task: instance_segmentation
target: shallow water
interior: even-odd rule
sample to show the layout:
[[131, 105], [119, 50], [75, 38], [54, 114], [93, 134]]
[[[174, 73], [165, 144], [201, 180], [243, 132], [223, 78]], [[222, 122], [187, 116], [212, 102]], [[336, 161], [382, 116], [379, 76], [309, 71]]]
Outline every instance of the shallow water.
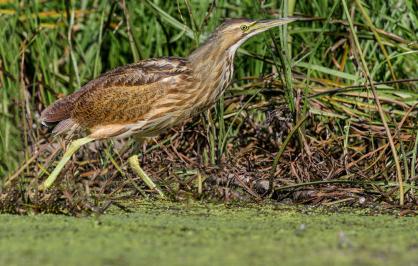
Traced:
[[97, 217], [86, 217], [80, 218], [52, 215], [20, 216], [0, 215], [0, 265], [136, 265], [141, 264], [162, 265], [343, 265], [418, 265], [418, 217], [398, 217], [386, 215], [368, 216], [361, 212], [325, 213], [295, 210], [287, 207], [246, 207], [215, 205], [196, 205], [149, 203], [139, 203], [133, 213], [121, 213], [116, 211]]

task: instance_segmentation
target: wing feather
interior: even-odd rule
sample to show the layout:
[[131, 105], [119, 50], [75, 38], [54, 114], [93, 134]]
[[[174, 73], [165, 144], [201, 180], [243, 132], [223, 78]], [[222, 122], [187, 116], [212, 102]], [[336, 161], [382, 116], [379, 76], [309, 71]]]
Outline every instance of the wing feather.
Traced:
[[45, 124], [57, 122], [70, 118], [76, 123], [84, 127], [90, 128], [100, 124], [121, 123], [138, 120], [151, 109], [152, 103], [156, 101], [159, 97], [163, 97], [167, 87], [173, 87], [179, 76], [189, 76], [192, 72], [186, 59], [172, 57], [170, 58], [165, 58], [144, 60], [136, 63], [120, 67], [105, 73], [84, 85], [80, 90], [59, 100], [44, 110], [41, 114], [41, 121]]

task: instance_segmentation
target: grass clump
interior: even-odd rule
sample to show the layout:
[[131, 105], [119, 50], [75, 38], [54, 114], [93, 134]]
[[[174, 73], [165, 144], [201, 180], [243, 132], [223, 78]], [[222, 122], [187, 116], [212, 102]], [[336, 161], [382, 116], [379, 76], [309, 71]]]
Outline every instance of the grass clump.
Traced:
[[[376, 201], [413, 208], [417, 204], [418, 80], [417, 5], [415, 1], [374, 1], [370, 3], [342, 1], [277, 1], [261, 4], [257, 1], [186, 1], [168, 2], [147, 0], [140, 4], [133, 1], [96, 2], [92, 1], [56, 3], [0, 1], [0, 38], [7, 41], [0, 42], [0, 175], [3, 186], [0, 195], [0, 209], [18, 212], [56, 210], [66, 212], [87, 209], [99, 202], [156, 195], [124, 163], [131, 154], [143, 153], [142, 166], [170, 199], [197, 199], [258, 201], [271, 197], [277, 200], [311, 203], [359, 205]], [[235, 61], [236, 72], [233, 84], [222, 99], [208, 112], [148, 142], [145, 149], [131, 140], [96, 143], [82, 149], [72, 160], [60, 177], [60, 187], [47, 193], [38, 193], [36, 188], [51, 170], [65, 143], [51, 137], [38, 121], [40, 111], [59, 97], [77, 90], [80, 86], [106, 70], [141, 59], [171, 55], [186, 56], [226, 17], [266, 18], [301, 14], [316, 17], [316, 21], [296, 23], [255, 38], [241, 48]]]

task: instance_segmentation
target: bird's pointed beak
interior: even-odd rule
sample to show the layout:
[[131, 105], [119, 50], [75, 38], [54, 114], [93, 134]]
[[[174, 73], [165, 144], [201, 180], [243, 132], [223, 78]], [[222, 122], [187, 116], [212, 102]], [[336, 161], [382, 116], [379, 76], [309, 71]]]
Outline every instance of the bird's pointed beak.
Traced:
[[296, 17], [288, 17], [284, 18], [270, 19], [256, 21], [254, 25], [252, 26], [254, 32], [259, 33], [275, 27], [287, 24], [301, 19], [302, 18]]

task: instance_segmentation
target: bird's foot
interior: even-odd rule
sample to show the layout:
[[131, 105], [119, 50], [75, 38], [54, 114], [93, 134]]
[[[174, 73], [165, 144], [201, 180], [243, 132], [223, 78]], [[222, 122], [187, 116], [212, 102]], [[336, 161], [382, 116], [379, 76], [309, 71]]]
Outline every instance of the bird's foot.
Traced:
[[151, 179], [143, 170], [140, 166], [138, 157], [137, 155], [133, 155], [128, 159], [128, 163], [129, 163], [131, 167], [135, 172], [145, 183], [151, 190], [156, 190], [159, 194], [161, 198], [165, 198], [165, 196], [164, 194]]

